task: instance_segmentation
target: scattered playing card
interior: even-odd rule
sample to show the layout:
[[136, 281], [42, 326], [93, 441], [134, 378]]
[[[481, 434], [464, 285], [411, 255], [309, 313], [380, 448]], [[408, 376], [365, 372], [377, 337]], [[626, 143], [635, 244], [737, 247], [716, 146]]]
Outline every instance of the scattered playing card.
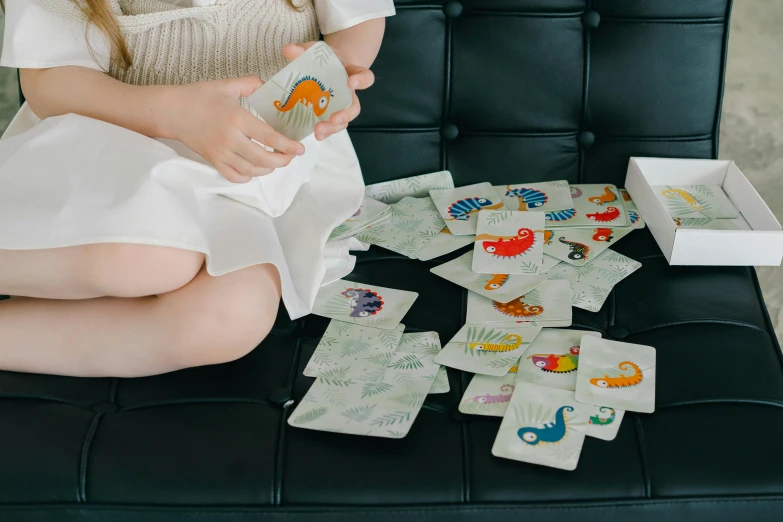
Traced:
[[389, 206], [391, 218], [387, 221], [369, 228], [357, 233], [355, 237], [361, 241], [371, 243], [412, 258], [421, 248], [438, 235], [441, 230], [445, 228], [445, 224], [435, 208], [431, 198], [419, 198], [407, 197]]
[[476, 235], [476, 215], [479, 210], [496, 210], [504, 208], [502, 200], [490, 183], [481, 183], [475, 185], [465, 186], [452, 189], [436, 189], [430, 190], [430, 195], [434, 201], [437, 208], [453, 235]]
[[611, 441], [615, 439], [619, 430], [625, 411], [602, 406], [595, 406], [590, 417], [586, 435], [592, 437], [607, 441]]
[[383, 330], [332, 319], [303, 372], [305, 376], [316, 377], [328, 374], [335, 371], [363, 382], [376, 382], [382, 379], [387, 366], [401, 339], [405, 326], [401, 324], [391, 330]]
[[641, 229], [645, 228], [645, 223], [635, 203], [634, 203], [627, 190], [623, 188], [619, 188], [628, 216], [631, 227], [635, 229]]
[[585, 336], [582, 340], [576, 390], [577, 400], [589, 404], [652, 414], [655, 408], [655, 383], [656, 351], [653, 347], [594, 338]]
[[594, 184], [570, 185], [574, 208], [560, 211], [547, 212], [546, 216], [547, 222], [547, 228], [584, 226], [591, 227], [605, 226], [613, 227], [628, 226], [627, 212], [618, 191], [614, 185]]
[[568, 209], [573, 207], [569, 184], [565, 179], [556, 181], [495, 186], [496, 191], [501, 194], [506, 208], [510, 210], [529, 211], [554, 211]]
[[341, 279], [320, 288], [316, 296], [312, 314], [370, 327], [391, 330], [397, 327], [418, 296], [418, 293], [353, 282]]
[[413, 197], [420, 198], [429, 196], [429, 190], [434, 189], [443, 189], [454, 188], [453, 178], [449, 171], [443, 171], [399, 179], [366, 186], [364, 195], [388, 204], [396, 203], [405, 197]]
[[329, 241], [336, 241], [353, 235], [366, 226], [378, 224], [386, 220], [391, 218], [389, 206], [384, 203], [380, 202], [368, 197], [365, 197], [360, 207], [354, 215], [334, 229], [330, 236]]
[[543, 250], [545, 254], [562, 260], [571, 265], [582, 266], [591, 263], [600, 254], [623, 237], [632, 232], [633, 228], [627, 227], [619, 228], [599, 227], [594, 229], [584, 228], [560, 228], [553, 230], [546, 230], [544, 234], [545, 238]]
[[285, 67], [247, 98], [248, 103], [266, 123], [277, 131], [291, 139], [299, 141], [313, 133], [316, 123], [328, 120], [331, 115], [350, 106], [352, 102], [352, 93], [348, 86], [348, 77], [344, 66], [327, 44], [319, 42], [306, 51], [298, 58]]
[[539, 386], [522, 382], [517, 382], [511, 401], [504, 416], [492, 449], [492, 454], [499, 457], [573, 471], [577, 465], [584, 441], [592, 406], [577, 402], [573, 392]]
[[664, 186], [651, 186], [658, 199], [673, 218], [736, 218], [741, 215], [723, 190], [719, 185], [668, 185]]
[[544, 233], [544, 214], [540, 212], [498, 211], [483, 210], [478, 213], [476, 238], [472, 266], [472, 272], [487, 274], [519, 274], [532, 275], [542, 273]]
[[478, 274], [472, 271], [471, 267], [474, 253], [470, 251], [456, 259], [430, 269], [431, 272], [469, 290], [501, 303], [506, 303], [532, 290], [547, 280], [547, 275], [519, 275], [497, 274]]
[[515, 365], [503, 376], [491, 376], [476, 374], [471, 380], [465, 391], [458, 407], [459, 411], [466, 414], [503, 417], [505, 413], [515, 388]]
[[381, 381], [364, 383], [338, 372], [318, 378], [289, 418], [289, 425], [302, 428], [323, 431], [390, 438], [402, 438], [407, 435], [418, 413], [437, 374], [438, 366], [432, 360], [434, 356], [412, 353], [400, 353], [393, 356]]
[[488, 323], [502, 323], [525, 322], [532, 326], [543, 326], [552, 327], [556, 324], [546, 324], [555, 322], [563, 326], [570, 326], [572, 318], [571, 291], [568, 282], [563, 280], [549, 280], [522, 296], [507, 303], [500, 303], [472, 292], [468, 292], [467, 313], [467, 322]]
[[422, 261], [427, 261], [447, 254], [457, 250], [474, 242], [475, 236], [468, 235], [460, 236], [454, 236], [448, 228], [444, 228], [443, 230], [421, 248], [414, 257]]
[[[437, 356], [441, 350], [441, 343], [437, 332], [419, 332], [417, 333], [409, 333], [403, 334], [400, 342], [397, 348], [397, 353], [414, 353]], [[429, 394], [440, 394], [449, 392], [450, 388], [446, 367], [440, 366], [432, 386], [429, 391]]]
[[552, 268], [562, 263], [562, 261], [558, 259], [548, 255], [544, 254], [543, 258], [542, 273], [547, 273]]
[[589, 264], [582, 266], [575, 266], [565, 263], [561, 263], [549, 270], [546, 274], [550, 281], [557, 280], [567, 280], [571, 287], [571, 304], [576, 307], [595, 312], [599, 311], [614, 286], [637, 270], [642, 266], [639, 262], [631, 259], [610, 249], [608, 249], [595, 257]]
[[689, 228], [694, 228], [718, 230], [752, 230], [752, 228], [742, 216], [735, 218], [724, 218], [718, 219], [706, 217], [698, 218], [672, 218], [678, 228], [688, 229]]
[[464, 325], [435, 358], [435, 362], [450, 367], [478, 374], [497, 376], [505, 375], [514, 364], [518, 361], [520, 356], [540, 332], [542, 328], [497, 324], [475, 324], [469, 323]]
[[587, 332], [578, 330], [558, 329], [545, 328], [532, 342], [521, 356], [517, 376], [518, 381], [571, 391], [575, 391], [577, 371], [579, 361], [581, 341], [583, 336], [594, 336], [600, 338], [601, 334], [597, 332]]

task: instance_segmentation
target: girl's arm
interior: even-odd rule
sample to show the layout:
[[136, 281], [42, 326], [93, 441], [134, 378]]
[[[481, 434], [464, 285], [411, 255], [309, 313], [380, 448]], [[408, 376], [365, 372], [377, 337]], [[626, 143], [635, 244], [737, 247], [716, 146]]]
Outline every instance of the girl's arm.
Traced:
[[[304, 154], [302, 144], [284, 137], [243, 109], [237, 100], [254, 92], [263, 82], [253, 76], [234, 79], [200, 83], [184, 86], [134, 86], [125, 84], [99, 71], [81, 67], [67, 66], [47, 69], [21, 69], [22, 89], [32, 110], [41, 118], [73, 113], [112, 123], [149, 136], [179, 140], [208, 161], [229, 181], [244, 182], [255, 176], [266, 175], [275, 169], [289, 164], [294, 154]], [[253, 139], [282, 152], [268, 152], [250, 140]]]
[[[347, 109], [333, 113], [328, 121], [320, 122], [315, 126], [315, 136], [319, 141], [345, 129], [349, 123], [359, 115], [361, 107], [355, 91], [369, 88], [374, 82], [375, 78], [369, 68], [373, 63], [379, 52], [385, 29], [385, 18], [378, 18], [361, 23], [347, 29], [333, 33], [324, 36], [325, 42], [332, 47], [343, 63], [349, 76], [349, 86], [352, 91], [353, 102]], [[287, 59], [294, 60], [316, 42], [311, 42], [301, 45], [288, 45], [282, 50]]]

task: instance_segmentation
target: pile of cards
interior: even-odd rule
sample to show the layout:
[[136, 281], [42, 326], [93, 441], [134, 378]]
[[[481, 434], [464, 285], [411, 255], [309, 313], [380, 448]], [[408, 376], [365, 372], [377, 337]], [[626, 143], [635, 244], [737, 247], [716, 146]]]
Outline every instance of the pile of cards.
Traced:
[[626, 411], [652, 413], [655, 406], [655, 377], [656, 353], [653, 347], [602, 340], [599, 333], [570, 330], [548, 329], [540, 331], [500, 328], [489, 331], [478, 325], [469, 324], [452, 339], [435, 358], [436, 362], [476, 373], [463, 396], [458, 410], [466, 414], [503, 417], [492, 451], [495, 456], [568, 470], [576, 469], [586, 435], [609, 441], [615, 438]]
[[656, 196], [672, 218], [677, 226], [681, 228], [702, 228], [718, 230], [751, 230], [750, 226], [731, 201], [720, 185], [663, 185], [651, 187]]
[[292, 426], [321, 431], [391, 438], [401, 438], [407, 435], [429, 393], [448, 393], [449, 387], [446, 371], [433, 360], [441, 348], [437, 333], [433, 332], [403, 334], [404, 324], [387, 331], [336, 320], [332, 320], [304, 370], [304, 374], [316, 380], [287, 421]]

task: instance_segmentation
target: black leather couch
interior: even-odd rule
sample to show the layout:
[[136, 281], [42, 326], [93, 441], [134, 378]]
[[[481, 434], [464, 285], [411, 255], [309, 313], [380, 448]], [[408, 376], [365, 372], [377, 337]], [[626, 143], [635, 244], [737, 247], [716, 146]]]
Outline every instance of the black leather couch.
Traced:
[[[452, 393], [430, 398], [406, 440], [385, 440], [290, 429], [285, 420], [311, 383], [300, 374], [328, 321], [313, 316], [291, 323], [282, 313], [272, 335], [248, 357], [234, 363], [141, 379], [76, 379], [0, 372], [0, 521], [72, 521], [407, 520], [527, 520], [652, 521], [783, 520], [783, 360], [752, 268], [669, 267], [646, 229], [619, 242], [616, 249], [644, 263], [642, 269], [620, 284], [598, 314], [575, 309], [574, 327], [658, 348], [657, 411], [651, 415], [627, 414], [615, 442], [587, 439], [577, 471], [567, 472], [495, 458], [489, 453], [500, 419], [463, 416], [455, 408], [470, 376], [449, 370]], [[731, 0], [454, 0], [448, 1], [400, 0], [376, 68], [379, 84], [363, 96], [364, 112], [351, 132], [369, 183], [449, 168], [458, 184], [562, 179], [623, 184], [629, 155], [712, 158], [716, 157]], [[431, 265], [375, 249], [360, 259], [353, 279], [422, 293], [404, 322], [412, 330], [436, 330], [447, 341], [464, 322], [465, 291], [427, 272]]]

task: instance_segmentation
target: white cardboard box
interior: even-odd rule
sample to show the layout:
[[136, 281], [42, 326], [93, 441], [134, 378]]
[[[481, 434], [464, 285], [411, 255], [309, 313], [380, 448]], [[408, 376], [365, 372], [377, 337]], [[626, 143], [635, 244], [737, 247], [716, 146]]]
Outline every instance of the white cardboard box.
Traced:
[[[675, 159], [631, 157], [629, 163], [625, 186], [670, 265], [780, 266], [783, 256], [783, 232], [780, 224], [762, 198], [732, 160]], [[753, 230], [732, 230], [688, 229], [677, 228], [672, 218], [653, 192], [651, 186], [664, 185], [690, 185], [694, 184], [716, 184], [721, 186]]]

